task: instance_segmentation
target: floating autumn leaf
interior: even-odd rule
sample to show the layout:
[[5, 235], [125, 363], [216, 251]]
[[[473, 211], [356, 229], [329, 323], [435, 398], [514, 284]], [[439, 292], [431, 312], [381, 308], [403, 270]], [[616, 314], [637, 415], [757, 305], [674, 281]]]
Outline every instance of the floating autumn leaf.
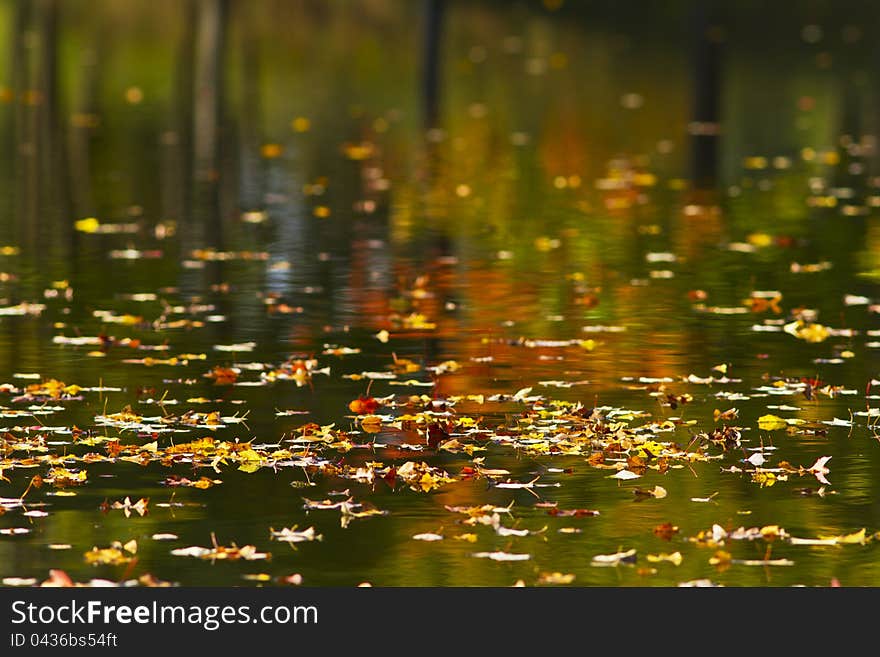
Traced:
[[540, 573], [538, 580], [538, 584], [543, 585], [564, 585], [571, 584], [576, 578], [575, 574], [565, 574], [558, 572], [546, 573]]
[[784, 558], [772, 559], [768, 558], [766, 559], [735, 559], [731, 560], [731, 563], [736, 565], [753, 566], [791, 566], [796, 565], [794, 561]]
[[786, 420], [780, 417], [771, 414], [767, 414], [758, 418], [758, 424], [759, 428], [765, 431], [770, 431], [783, 429], [787, 428], [788, 424]]
[[744, 300], [742, 304], [747, 307], [754, 313], [762, 313], [770, 311], [776, 314], [781, 314], [782, 311], [779, 304], [782, 299], [782, 294], [775, 291], [754, 291], [749, 298]]
[[589, 509], [570, 509], [568, 510], [554, 507], [547, 510], [547, 514], [552, 516], [565, 517], [591, 517], [600, 515], [600, 511]]
[[239, 373], [238, 369], [219, 366], [215, 366], [212, 370], [205, 374], [205, 377], [213, 379], [215, 385], [232, 385], [237, 381]]
[[629, 470], [623, 469], [614, 474], [608, 477], [611, 478], [621, 480], [630, 480], [642, 477], [638, 474]]
[[709, 564], [722, 569], [730, 565], [732, 557], [729, 552], [722, 550], [717, 550], [709, 560]]
[[321, 353], [325, 355], [341, 356], [361, 353], [361, 349], [343, 346], [339, 346], [325, 345], [325, 349]]
[[339, 501], [325, 500], [319, 501], [303, 498], [304, 502], [304, 508], [308, 510], [338, 510], [340, 513], [340, 523], [343, 528], [347, 528], [352, 520], [356, 519], [387, 515], [388, 511], [379, 509], [369, 504], [355, 502], [352, 498]]
[[759, 452], [755, 452], [746, 459], [745, 460], [755, 466], [760, 467], [766, 460], [763, 454]]
[[392, 354], [393, 358], [393, 363], [388, 367], [397, 374], [408, 374], [420, 371], [422, 367], [420, 364], [406, 358], [397, 357], [396, 353]]
[[667, 522], [654, 527], [653, 533], [661, 539], [669, 541], [675, 534], [679, 532], [679, 528], [671, 523]]
[[633, 493], [637, 499], [642, 499], [651, 497], [657, 499], [661, 499], [666, 497], [667, 493], [666, 489], [660, 486], [656, 486], [652, 489], [633, 488]]
[[378, 433], [382, 427], [382, 417], [377, 415], [367, 415], [361, 419], [361, 428], [367, 433], [371, 434]]
[[[833, 544], [837, 545], [854, 544], [864, 545], [869, 538], [864, 527], [858, 531], [853, 533], [837, 536], [820, 536], [818, 540], [824, 542], [821, 544]], [[805, 539], [790, 540], [795, 544], [818, 544], [816, 543], [807, 543]]]
[[284, 576], [277, 578], [278, 583], [292, 585], [298, 585], [302, 584], [303, 580], [302, 574], [295, 573], [290, 575]]
[[74, 224], [75, 230], [86, 233], [94, 233], [98, 231], [100, 227], [100, 222], [95, 217], [90, 217], [78, 220]]
[[139, 516], [144, 516], [148, 511], [149, 498], [141, 498], [133, 504], [128, 496], [122, 501], [113, 502], [110, 506], [111, 509], [122, 510], [126, 518], [130, 517], [132, 511], [137, 512]]
[[[452, 506], [446, 505], [444, 508], [448, 511], [465, 515], [470, 519], [475, 519], [486, 518], [493, 519], [500, 514], [504, 513], [510, 514], [514, 503], [512, 501], [509, 506], [503, 507], [495, 506], [490, 504], [469, 507], [465, 506]], [[490, 520], [482, 524], [493, 524], [494, 520]]]
[[787, 479], [787, 475], [777, 474], [768, 470], [767, 471], [756, 469], [751, 475], [752, 481], [759, 484], [762, 487], [771, 487], [778, 481], [783, 481]]
[[104, 548], [94, 547], [84, 555], [86, 562], [92, 565], [120, 565], [130, 563], [133, 559], [133, 555], [137, 550], [137, 543], [134, 541], [130, 541], [124, 545], [118, 541], [114, 541], [110, 547]]
[[349, 410], [359, 415], [372, 415], [379, 407], [378, 401], [372, 397], [361, 396], [349, 403]]
[[75, 486], [85, 483], [87, 479], [87, 474], [85, 470], [75, 471], [62, 467], [56, 467], [51, 469], [43, 479], [44, 482], [57, 487]]
[[171, 550], [171, 554], [175, 556], [189, 556], [205, 560], [216, 561], [233, 561], [242, 560], [249, 561], [270, 559], [272, 554], [264, 552], [259, 552], [255, 546], [251, 545], [247, 545], [239, 547], [234, 544], [230, 546], [222, 546], [217, 544], [212, 535], [213, 546], [209, 548], [193, 546]]
[[72, 399], [85, 389], [77, 385], [68, 385], [63, 382], [56, 379], [49, 379], [40, 383], [28, 385], [26, 388], [27, 395], [35, 399], [46, 397], [57, 400], [60, 399]]
[[270, 527], [270, 537], [275, 540], [291, 543], [318, 541], [322, 540], [322, 535], [316, 533], [314, 527], [310, 527], [306, 530], [298, 531], [296, 526], [289, 528], [283, 528], [277, 531]]
[[400, 319], [401, 325], [404, 329], [419, 330], [431, 330], [436, 329], [437, 326], [435, 322], [429, 321], [428, 317], [421, 313], [415, 312]]
[[446, 483], [456, 480], [442, 469], [431, 466], [424, 462], [418, 463], [412, 461], [408, 461], [396, 469], [396, 476], [406, 482], [412, 490], [424, 492], [429, 492], [437, 488]]
[[592, 565], [599, 566], [616, 566], [622, 564], [632, 564], [636, 562], [637, 558], [637, 550], [633, 547], [632, 549], [609, 554], [603, 554], [595, 555], [592, 559]]
[[648, 562], [655, 563], [668, 562], [678, 566], [682, 563], [683, 557], [680, 552], [677, 551], [673, 553], [647, 554], [646, 558]]
[[713, 412], [714, 421], [718, 422], [719, 420], [730, 421], [735, 420], [738, 416], [739, 412], [737, 408], [730, 408], [725, 411], [721, 411], [716, 408]]
[[515, 536], [522, 537], [531, 535], [542, 534], [547, 530], [547, 526], [545, 526], [539, 530], [518, 529], [505, 527], [500, 524], [500, 517], [495, 516], [492, 523], [497, 535], [506, 537], [509, 536]]
[[799, 319], [787, 324], [783, 328], [785, 332], [790, 334], [799, 339], [814, 343], [821, 342], [829, 338], [830, 332], [827, 327], [817, 323], [807, 322]]
[[238, 470], [249, 473], [256, 472], [262, 466], [263, 458], [259, 453], [252, 449], [248, 448], [235, 453], [235, 457], [239, 464]]
[[826, 466], [827, 462], [832, 458], [830, 455], [817, 458], [816, 462], [806, 471], [814, 475], [824, 484], [829, 485], [828, 481], [824, 479], [824, 475], [829, 473], [830, 471]]
[[727, 531], [722, 527], [716, 523], [708, 530], [702, 530], [692, 537], [688, 539], [701, 547], [717, 547], [723, 544], [728, 535]]
[[40, 584], [41, 587], [73, 587], [74, 585], [73, 581], [65, 571], [58, 569], [53, 569], [49, 571], [49, 578]]
[[166, 479], [162, 481], [162, 485], [173, 487], [190, 487], [202, 489], [206, 489], [222, 483], [222, 481], [203, 476], [196, 480], [191, 480], [185, 477], [178, 475], [169, 475]]
[[521, 553], [510, 553], [502, 551], [496, 551], [492, 552], [483, 552], [473, 553], [472, 556], [476, 558], [485, 558], [496, 561], [523, 561], [531, 559], [531, 554]]

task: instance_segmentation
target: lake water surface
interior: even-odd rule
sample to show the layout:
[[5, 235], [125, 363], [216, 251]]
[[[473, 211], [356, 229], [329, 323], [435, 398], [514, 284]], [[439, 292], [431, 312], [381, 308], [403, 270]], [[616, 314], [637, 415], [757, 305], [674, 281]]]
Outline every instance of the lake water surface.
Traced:
[[[0, 139], [0, 427], [0, 571], [4, 584], [41, 583], [57, 568], [75, 581], [156, 579], [182, 585], [280, 585], [297, 573], [305, 585], [498, 586], [563, 582], [584, 586], [670, 586], [704, 579], [729, 586], [880, 585], [875, 533], [880, 529], [880, 442], [876, 433], [880, 331], [880, 181], [875, 141], [877, 116], [876, 21], [861, 4], [812, 3], [773, 14], [749, 4], [700, 24], [686, 2], [631, 17], [610, 3], [578, 3], [242, 2], [109, 2], [0, 3]], [[717, 105], [722, 137], [694, 149], [695, 97]], [[320, 533], [322, 540], [274, 541], [270, 528]], [[694, 25], [721, 25], [703, 41]], [[604, 566], [600, 557], [636, 549]]]

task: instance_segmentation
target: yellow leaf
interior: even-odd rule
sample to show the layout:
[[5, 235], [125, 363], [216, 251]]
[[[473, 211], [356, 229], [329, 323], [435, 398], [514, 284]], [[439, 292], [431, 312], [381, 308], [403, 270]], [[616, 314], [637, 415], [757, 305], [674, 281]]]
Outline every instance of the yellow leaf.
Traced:
[[785, 419], [771, 414], [767, 414], [758, 418], [758, 425], [761, 430], [770, 431], [787, 428], [787, 423]]
[[659, 456], [664, 449], [663, 445], [655, 441], [650, 441], [650, 440], [639, 446], [641, 450], [649, 453], [653, 456]]
[[756, 247], [763, 247], [770, 246], [773, 242], [773, 238], [771, 235], [764, 233], [753, 233], [747, 236], [747, 241], [752, 245]]
[[424, 473], [418, 482], [420, 486], [424, 492], [428, 492], [437, 486], [436, 479], [429, 473]]
[[797, 320], [784, 326], [784, 331], [800, 339], [813, 343], [823, 342], [830, 334], [829, 328], [817, 323], [807, 323], [801, 320]]
[[84, 555], [86, 562], [92, 565], [104, 564], [109, 565], [119, 565], [128, 563], [133, 559], [130, 557], [126, 557], [118, 546], [120, 544], [115, 542], [113, 547], [103, 548], [94, 547]]
[[718, 550], [709, 560], [710, 565], [719, 566], [723, 566], [729, 564], [731, 560], [731, 554], [723, 550]]
[[203, 489], [203, 490], [209, 488], [217, 483], [221, 483], [217, 480], [212, 480], [207, 477], [201, 477], [198, 481], [192, 482], [191, 486], [196, 488]]
[[96, 233], [100, 226], [99, 222], [94, 216], [76, 221], [74, 225], [76, 230], [87, 233]]
[[538, 583], [541, 584], [564, 584], [563, 585], [572, 583], [575, 579], [575, 574], [571, 574], [569, 573], [565, 574], [558, 572], [551, 573], [542, 573], [539, 577]]
[[762, 471], [758, 471], [752, 474], [752, 479], [762, 487], [769, 487], [774, 485], [777, 480], [777, 476], [772, 472]]
[[669, 562], [677, 566], [681, 564], [683, 560], [683, 556], [677, 551], [671, 554], [663, 553], [657, 555], [649, 554], [646, 555], [646, 560], [652, 563]]
[[827, 536], [820, 536], [819, 538], [823, 540], [834, 539], [839, 544], [865, 544], [866, 540], [866, 529], [863, 528], [857, 532], [845, 535], [835, 537]]
[[772, 540], [779, 537], [782, 533], [778, 525], [769, 525], [761, 528], [760, 532], [763, 538], [770, 540]]

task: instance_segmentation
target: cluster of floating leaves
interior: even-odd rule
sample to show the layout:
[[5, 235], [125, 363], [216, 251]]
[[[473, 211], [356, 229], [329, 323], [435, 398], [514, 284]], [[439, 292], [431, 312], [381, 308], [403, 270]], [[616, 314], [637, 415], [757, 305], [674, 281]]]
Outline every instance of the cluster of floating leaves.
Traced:
[[[114, 428], [114, 436], [74, 427], [60, 430], [41, 426], [9, 426], [1, 439], [0, 473], [40, 469], [19, 497], [0, 498], [0, 512], [36, 517], [50, 515], [31, 501], [38, 489], [50, 488], [60, 492], [88, 484], [91, 464], [129, 462], [143, 467], [154, 462], [175, 471], [161, 481], [165, 486], [205, 489], [224, 483], [220, 476], [231, 468], [245, 473], [294, 473], [294, 487], [309, 487], [318, 478], [393, 489], [403, 494], [424, 495], [464, 481], [516, 494], [520, 490], [550, 517], [580, 520], [601, 516], [598, 509], [565, 509], [542, 498], [579, 465], [601, 472], [615, 487], [650, 475], [661, 476], [673, 470], [713, 467], [762, 487], [809, 478], [822, 486], [814, 494], [830, 495], [830, 456], [821, 456], [812, 464], [792, 464], [776, 457], [773, 445], [752, 446], [735, 407], [714, 411], [715, 426], [703, 429], [679, 417], [657, 418], [645, 411], [551, 399], [527, 387], [508, 394], [431, 397], [424, 395], [361, 396], [351, 401], [347, 428], [306, 422], [274, 445], [209, 436], [180, 441], [173, 436], [197, 429], [216, 432], [244, 421], [244, 415], [224, 416], [218, 411], [191, 410], [170, 413], [177, 400], [164, 399], [161, 414], [145, 416], [128, 407], [94, 416], [94, 428]], [[870, 543], [877, 537], [863, 530], [846, 536], [794, 537], [778, 526], [731, 529], [718, 525], [682, 540], [715, 550], [707, 563], [719, 569], [740, 565], [793, 565], [792, 559], [769, 557], [770, 544], [821, 546]], [[503, 562], [531, 560], [528, 543], [548, 532], [548, 526], [525, 528], [513, 515], [517, 497], [507, 506], [446, 506], [457, 532], [428, 531], [411, 538], [431, 543], [449, 538], [475, 544], [484, 540], [474, 529], [481, 527], [522, 547], [473, 551], [471, 557]], [[54, 404], [80, 400], [95, 389], [49, 379], [20, 388], [10, 384], [1, 388], [13, 404]], [[237, 385], [241, 371], [257, 371], [260, 383], [307, 380], [320, 371], [315, 360], [291, 359], [277, 366], [226, 371], [217, 366], [207, 374], [217, 385]], [[737, 379], [689, 376], [676, 380], [625, 379], [621, 385], [644, 391], [672, 410], [694, 401], [692, 392], [671, 392], [673, 387], [731, 383]], [[388, 514], [368, 501], [356, 501], [346, 489], [334, 499], [302, 499], [307, 513], [336, 512], [342, 526]], [[170, 554], [211, 561], [268, 560], [272, 556], [253, 545], [219, 545], [215, 540], [212, 545], [175, 548]], [[487, 460], [500, 450], [539, 460], [559, 459], [566, 467], [547, 467], [530, 479], [516, 479], [508, 469], [491, 467]], [[847, 393], [815, 381], [778, 379], [754, 388], [751, 394], [771, 397]], [[768, 434], [816, 435], [841, 422], [810, 423], [769, 413], [757, 419], [757, 428]], [[136, 541], [89, 549], [83, 557], [88, 564], [123, 566], [136, 562]], [[724, 549], [731, 541], [767, 541], [769, 555], [761, 559], [735, 559]], [[295, 527], [268, 530], [270, 540], [292, 544], [319, 541], [322, 537], [313, 526], [301, 531]], [[102, 504], [103, 512], [121, 511], [126, 518], [148, 514], [150, 500], [126, 498]], [[635, 549], [592, 556], [593, 566], [620, 566], [640, 563]], [[655, 571], [658, 564], [681, 564], [684, 558], [680, 551], [645, 555], [644, 575]], [[664, 499], [668, 490], [658, 485], [628, 489], [636, 499]], [[430, 463], [443, 452], [457, 455], [470, 463], [452, 471]], [[537, 584], [570, 584], [574, 576], [556, 572], [539, 574]], [[654, 528], [655, 535], [671, 541], [679, 529], [670, 525]], [[433, 369], [442, 372], [457, 372], [459, 364], [447, 362]], [[2, 530], [8, 536], [29, 531], [27, 526]], [[560, 527], [559, 533], [579, 533], [580, 527]], [[359, 452], [366, 456], [347, 462], [346, 456]], [[689, 431], [687, 443], [680, 439], [682, 427]], [[52, 586], [64, 578], [56, 575], [48, 580]], [[52, 441], [61, 432], [71, 440]], [[414, 369], [395, 361], [394, 369]], [[785, 412], [786, 405], [772, 405], [777, 412]], [[459, 412], [459, 405], [478, 412]], [[409, 450], [415, 458], [399, 458]], [[82, 454], [69, 447], [86, 448]]]
[[[440, 394], [437, 382], [491, 361], [490, 346], [529, 351], [548, 361], [556, 351], [588, 355], [602, 349], [604, 337], [626, 332], [626, 326], [583, 326], [590, 338], [485, 337], [487, 352], [468, 361], [417, 362], [394, 353], [386, 368], [373, 371], [345, 368], [345, 357], [361, 354], [362, 348], [328, 342], [314, 353], [297, 353], [277, 362], [240, 361], [258, 348], [254, 341], [217, 345], [196, 354], [176, 348], [169, 336], [227, 321], [215, 305], [198, 301], [174, 303], [175, 289], [124, 296], [125, 309], [95, 309], [91, 316], [103, 331], [90, 336], [59, 320], [51, 344], [94, 358], [114, 358], [137, 369], [186, 370], [186, 378], [168, 380], [181, 388], [207, 385], [224, 398], [143, 394], [136, 405], [102, 409], [87, 426], [48, 425], [43, 421], [75, 405], [121, 389], [23, 373], [0, 385], [0, 417], [7, 421], [0, 437], [0, 514], [14, 522], [0, 529], [2, 541], [30, 533], [34, 522], [52, 522], [52, 501], [94, 484], [93, 470], [121, 464], [165, 469], [159, 483], [169, 489], [191, 489], [196, 497], [223, 483], [230, 473], [290, 478], [292, 495], [314, 526], [266, 527], [266, 541], [296, 545], [328, 542], [319, 530], [327, 517], [346, 530], [358, 523], [377, 523], [393, 512], [379, 507], [367, 496], [378, 490], [423, 498], [463, 487], [506, 495], [507, 504], [443, 505], [449, 521], [410, 535], [425, 545], [453, 541], [468, 547], [470, 558], [499, 562], [533, 562], [540, 543], [580, 532], [609, 515], [601, 508], [564, 508], [551, 499], [573, 473], [590, 472], [606, 495], [622, 494], [637, 502], [662, 506], [672, 495], [656, 481], [673, 473], [722, 472], [732, 484], [756, 489], [788, 486], [798, 495], [823, 497], [835, 494], [832, 457], [821, 452], [803, 464], [780, 457], [780, 443], [787, 438], [822, 438], [833, 428], [865, 428], [872, 434], [880, 412], [869, 405], [877, 379], [868, 382], [865, 410], [815, 421], [789, 416], [805, 401], [861, 396], [863, 392], [817, 378], [767, 376], [759, 382], [743, 382], [723, 363], [703, 372], [663, 378], [620, 376], [620, 388], [646, 399], [643, 410], [555, 398], [544, 391], [579, 389], [591, 383], [583, 378], [535, 380], [531, 386], [500, 393]], [[643, 555], [628, 547], [588, 556], [595, 567], [635, 567], [644, 576], [684, 563], [686, 547], [706, 550], [705, 566], [718, 572], [737, 566], [792, 566], [800, 548], [868, 546], [880, 537], [867, 528], [840, 535], [795, 536], [779, 525], [740, 527], [718, 523], [689, 536], [670, 522], [644, 529], [671, 547]], [[855, 356], [854, 348], [877, 349], [880, 332], [825, 325], [815, 309], [791, 307], [782, 291], [757, 289], [723, 306], [699, 288], [687, 294], [695, 316], [747, 316], [753, 331], [812, 346], [839, 339], [848, 343], [814, 364], [840, 364]], [[237, 389], [288, 385], [318, 389], [328, 380], [385, 384], [387, 396], [372, 396], [369, 389], [340, 408], [335, 423], [300, 422], [284, 434], [260, 438], [237, 435], [248, 431], [249, 411], [225, 413]], [[439, 331], [441, 320], [420, 304], [433, 298], [428, 276], [420, 276], [401, 292], [401, 303], [388, 313], [374, 339], [381, 345], [400, 343]], [[137, 563], [138, 542], [129, 540], [82, 548], [85, 564], [117, 569], [118, 580], [93, 580], [90, 585], [165, 585], [149, 574], [128, 578]], [[212, 534], [210, 544], [171, 548], [170, 555], [212, 562], [269, 561], [273, 555], [257, 545], [220, 544]], [[269, 252], [204, 248], [184, 253], [183, 269], [202, 269], [218, 262], [263, 263], [271, 259]], [[44, 300], [0, 306], [0, 316], [42, 319], [53, 303], [73, 300], [75, 290], [64, 280], [44, 290]], [[135, 495], [102, 503], [96, 512], [119, 513], [134, 524], [153, 510], [175, 506]], [[623, 193], [656, 185], [655, 174], [621, 170], [596, 181], [599, 190]], [[791, 242], [787, 236], [753, 233], [722, 246], [731, 253], [753, 254]], [[137, 233], [139, 224], [104, 222], [92, 217], [75, 221], [74, 228], [87, 236]], [[648, 281], [673, 278], [680, 258], [673, 252], [647, 252]], [[585, 286], [583, 274], [570, 274], [577, 305], [586, 310], [600, 303], [597, 289]], [[46, 580], [7, 577], [4, 585], [76, 586], [64, 572], [53, 569]], [[537, 569], [528, 584], [563, 585], [576, 582], [575, 574]], [[164, 250], [126, 248], [107, 252], [114, 261], [164, 258]], [[378, 145], [366, 141], [344, 145], [345, 158], [360, 163], [376, 156]], [[267, 314], [300, 314], [303, 309], [267, 292], [262, 299]], [[765, 544], [762, 558], [737, 559], [730, 551], [740, 541]], [[537, 466], [525, 477], [493, 462], [512, 455]], [[841, 304], [878, 314], [880, 305], [868, 297], [846, 293]], [[753, 420], [741, 417], [738, 401], [765, 400], [768, 412]], [[806, 276], [829, 270], [831, 262], [791, 263], [789, 273]], [[686, 420], [684, 410], [693, 403], [714, 408], [711, 421]], [[537, 253], [555, 252], [564, 242], [555, 236], [539, 236], [532, 244]], [[306, 492], [320, 481], [345, 488], [318, 499]], [[241, 220], [251, 225], [269, 221], [267, 212], [250, 211]], [[629, 206], [629, 196], [608, 194], [606, 208]], [[579, 176], [557, 177], [557, 189], [580, 187]], [[265, 159], [276, 159], [284, 149], [269, 143], [260, 152]], [[297, 409], [276, 409], [274, 417], [287, 418], [308, 413]], [[712, 504], [719, 493], [706, 490], [693, 504]], [[25, 472], [26, 486], [12, 492], [12, 476]], [[320, 220], [330, 217], [330, 207], [319, 204], [312, 213]], [[177, 535], [159, 531], [151, 540], [177, 542]], [[321, 195], [326, 181], [309, 185], [309, 195]], [[291, 265], [280, 260], [268, 266], [279, 272]], [[709, 208], [687, 207], [685, 213], [710, 213]], [[471, 188], [459, 185], [456, 195], [467, 198]], [[211, 291], [228, 293], [228, 284], [217, 284]], [[501, 251], [497, 260], [511, 260], [513, 252]], [[300, 583], [293, 575], [278, 581]], [[766, 168], [753, 160], [748, 168]]]

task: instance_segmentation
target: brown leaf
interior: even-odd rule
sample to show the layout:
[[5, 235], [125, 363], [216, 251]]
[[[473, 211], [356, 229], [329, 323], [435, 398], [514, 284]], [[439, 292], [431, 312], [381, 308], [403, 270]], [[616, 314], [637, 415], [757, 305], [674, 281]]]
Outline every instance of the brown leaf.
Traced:
[[678, 527], [673, 525], [669, 522], [666, 522], [654, 527], [653, 532], [659, 538], [669, 541], [679, 531]]

